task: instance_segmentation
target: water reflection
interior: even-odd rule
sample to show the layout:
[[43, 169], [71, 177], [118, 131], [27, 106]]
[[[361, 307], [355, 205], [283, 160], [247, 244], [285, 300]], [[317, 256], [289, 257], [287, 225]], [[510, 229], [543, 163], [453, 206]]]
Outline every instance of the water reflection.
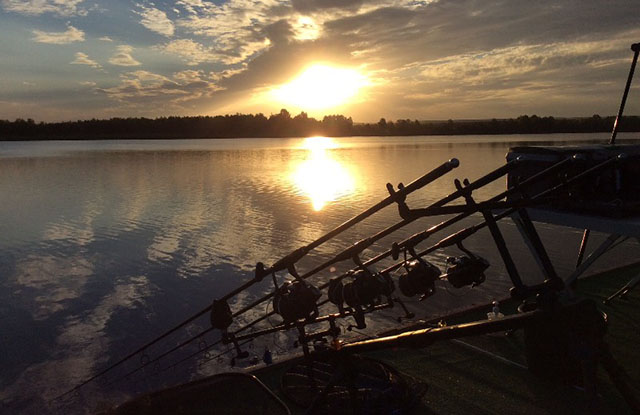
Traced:
[[[43, 413], [47, 401], [152, 338], [253, 277], [256, 261], [271, 264], [300, 246], [304, 246], [388, 195], [384, 183], [407, 183], [453, 156], [460, 159], [461, 167], [409, 197], [410, 207], [423, 207], [453, 191], [453, 178], [474, 180], [504, 163], [507, 147], [524, 142], [549, 140], [551, 136], [503, 136], [497, 137], [376, 137], [285, 139], [57, 142], [0, 142], [0, 331], [4, 336], [0, 341], [0, 413]], [[440, 289], [428, 302], [407, 303], [420, 319], [452, 311], [470, 303], [482, 303], [505, 294], [511, 285], [494, 244], [485, 231], [470, 238], [467, 247], [492, 262], [484, 285], [462, 294]], [[396, 208], [390, 206], [313, 250], [298, 265], [303, 274], [352, 244], [400, 220]], [[152, 378], [161, 384], [120, 384], [108, 387], [109, 378], [84, 395], [87, 400], [122, 401], [120, 393], [139, 392], [185, 380], [209, 370], [228, 370], [227, 365], [212, 361], [207, 367], [192, 359], [180, 371]], [[574, 269], [575, 253], [583, 232], [541, 224], [538, 229], [558, 272], [564, 277]], [[524, 281], [540, 283], [540, 273], [513, 223], [506, 221], [500, 225]], [[366, 260], [388, 249], [392, 242], [402, 240], [439, 222], [441, 218], [423, 218], [371, 246], [362, 256]], [[231, 309], [238, 310], [274, 288], [268, 279], [230, 300]], [[636, 240], [612, 251], [602, 265], [638, 258]], [[371, 316], [371, 333], [395, 326], [397, 314]], [[265, 339], [274, 354], [289, 352], [292, 341], [286, 336]], [[428, 259], [443, 268], [447, 256], [461, 254], [454, 247], [431, 254]], [[350, 261], [336, 264], [337, 271], [319, 273], [313, 283], [322, 282], [354, 266]], [[505, 189], [503, 179], [476, 192], [480, 200]], [[236, 319], [239, 326], [265, 315], [262, 305]], [[557, 140], [606, 142], [608, 135], [594, 136], [558, 136]], [[205, 322], [169, 340], [175, 344], [210, 324]], [[452, 232], [481, 221], [476, 215], [460, 223]], [[137, 358], [121, 370], [123, 374], [137, 365]], [[447, 235], [443, 231], [419, 249]], [[197, 345], [184, 348], [182, 357], [193, 352]], [[253, 350], [262, 355], [262, 344], [255, 342]], [[210, 333], [205, 340], [213, 342], [218, 334]], [[605, 236], [594, 235], [594, 246]], [[377, 268], [381, 270], [392, 263], [390, 259]]]
[[339, 161], [333, 156], [332, 151], [339, 147], [335, 141], [328, 137], [310, 137], [303, 140], [302, 148], [309, 152], [303, 161], [294, 161], [290, 177], [299, 192], [310, 198], [314, 211], [320, 211], [327, 203], [341, 199], [353, 194], [356, 189], [356, 176], [350, 167]]

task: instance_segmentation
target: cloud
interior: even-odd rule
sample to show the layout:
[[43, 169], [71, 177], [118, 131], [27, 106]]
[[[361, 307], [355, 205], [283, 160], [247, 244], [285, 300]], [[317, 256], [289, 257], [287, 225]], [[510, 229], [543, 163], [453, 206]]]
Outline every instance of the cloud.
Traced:
[[141, 24], [148, 29], [159, 34], [169, 37], [174, 35], [175, 28], [173, 23], [167, 16], [165, 12], [155, 8], [138, 4], [137, 6], [142, 10], [134, 12], [142, 17]]
[[[328, 21], [324, 26], [325, 38], [344, 43], [360, 61], [388, 69], [414, 62], [436, 59], [458, 54], [504, 47], [520, 44], [542, 44], [588, 37], [596, 39], [637, 26], [637, 6], [632, 2], [619, 0], [605, 6], [600, 3], [590, 2], [588, 7], [582, 1], [570, 0], [558, 2], [552, 7], [543, 7], [526, 0], [500, 0], [489, 2], [479, 2], [471, 0], [449, 0], [412, 7], [382, 7]], [[616, 24], [605, 24], [602, 17], [604, 12], [608, 16], [606, 22], [615, 20]]]
[[113, 41], [110, 37], [106, 36], [103, 36], [99, 38], [99, 40], [107, 42], [113, 42]]
[[[49, 255], [27, 256], [16, 263], [15, 284], [21, 287], [27, 287], [33, 290], [36, 295], [31, 299], [35, 302], [32, 313], [34, 319], [41, 320], [48, 318], [51, 314], [64, 309], [67, 301], [76, 298], [81, 294], [88, 279], [93, 273], [93, 265], [89, 259], [80, 256], [61, 258]], [[49, 275], [56, 275], [55, 283], [50, 280]]]
[[34, 35], [33, 40], [40, 43], [55, 44], [67, 44], [75, 42], [84, 41], [85, 37], [85, 33], [81, 30], [69, 25], [67, 30], [64, 32], [46, 32], [38, 30], [34, 30], [33, 33]]
[[75, 53], [75, 57], [74, 61], [70, 62], [71, 64], [86, 65], [95, 68], [101, 68], [101, 65], [99, 64], [95, 61], [89, 58], [87, 54], [80, 52]]
[[204, 62], [209, 62], [223, 59], [223, 57], [215, 53], [212, 49], [190, 39], [178, 39], [169, 42], [163, 45], [156, 46], [156, 49], [166, 53], [176, 55], [186, 61], [188, 65], [197, 65]]
[[210, 2], [188, 1], [177, 2], [187, 15], [176, 22], [177, 26], [195, 35], [212, 39], [211, 50], [220, 57], [222, 63], [233, 65], [247, 60], [265, 50], [270, 45], [261, 29], [281, 19], [271, 11], [276, 6], [280, 6], [280, 2], [273, 0], [262, 1], [252, 0], [230, 0], [219, 5]]
[[51, 13], [63, 16], [86, 15], [86, 10], [77, 7], [78, 5], [84, 1], [82, 0], [2, 0], [2, 7], [7, 11], [28, 15], [40, 15], [46, 13]]
[[[95, 307], [84, 313], [67, 317], [57, 330], [54, 344], [46, 361], [30, 365], [12, 382], [3, 389], [0, 399], [10, 396], [15, 397], [24, 397], [29, 403], [25, 412], [36, 413], [49, 412], [57, 408], [52, 407], [52, 399], [93, 375], [100, 366], [106, 364], [107, 354], [111, 341], [108, 330], [110, 319], [118, 317], [118, 312], [143, 308], [142, 312], [150, 312], [144, 309], [143, 299], [152, 295], [158, 289], [144, 276], [118, 277], [118, 282], [110, 293], [94, 303]], [[90, 405], [95, 406], [94, 402], [89, 397]], [[80, 411], [77, 405], [75, 411]]]
[[560, 42], [510, 46], [459, 54], [412, 64], [390, 71], [381, 71], [379, 76], [387, 81], [386, 85], [380, 86], [372, 99], [381, 103], [379, 107], [388, 112], [394, 111], [404, 118], [425, 118], [425, 113], [430, 118], [451, 118], [454, 113], [457, 118], [484, 118], [517, 116], [524, 113], [544, 115], [576, 116], [597, 113], [606, 114], [612, 112], [617, 107], [617, 88], [610, 77], [627, 72], [630, 58], [620, 46], [626, 43], [626, 39], [640, 37], [640, 30], [622, 33], [604, 40], [571, 40]]
[[[593, 0], [561, 0], [546, 8], [528, 0], [448, 0], [444, 1], [394, 0], [371, 1], [367, 0], [227, 0], [223, 1], [181, 0], [172, 3], [137, 0], [135, 20], [167, 39], [153, 46], [143, 46], [132, 38], [137, 52], [170, 54], [184, 61], [183, 69], [203, 69], [208, 75], [198, 75], [207, 87], [201, 107], [193, 107], [198, 101], [175, 91], [191, 91], [165, 69], [144, 68], [169, 80], [166, 88], [154, 90], [182, 114], [188, 109], [176, 106], [178, 95], [198, 113], [225, 110], [231, 112], [240, 110], [242, 101], [289, 80], [311, 63], [358, 68], [367, 72], [373, 84], [368, 90], [369, 102], [350, 107], [348, 111], [357, 120], [375, 120], [381, 117], [421, 118], [473, 116], [473, 111], [488, 112], [489, 104], [473, 108], [471, 101], [488, 103], [494, 97], [504, 105], [506, 95], [515, 112], [531, 112], [525, 108], [564, 97], [564, 106], [549, 107], [547, 113], [578, 115], [580, 111], [567, 108], [586, 108], [587, 92], [616, 82], [614, 71], [626, 72], [629, 39], [638, 38], [637, 5], [629, 0], [612, 0], [606, 4]], [[110, 94], [133, 105], [153, 92], [147, 80], [125, 97], [121, 87], [137, 78], [128, 76], [117, 81]], [[112, 65], [140, 66], [128, 45], [111, 58]], [[620, 98], [599, 95], [600, 104], [593, 111], [604, 113], [603, 106]], [[584, 86], [569, 76], [570, 72], [596, 83]], [[560, 88], [562, 83], [573, 86], [580, 85], [581, 91], [575, 92]], [[256, 111], [268, 112], [270, 103], [265, 102], [255, 106]], [[585, 53], [571, 52], [561, 47], [586, 47]], [[62, 4], [56, 0], [39, 0], [47, 4]], [[230, 97], [237, 100], [239, 108], [234, 107]], [[577, 102], [567, 105], [568, 96]], [[168, 87], [172, 81], [179, 86]], [[550, 84], [556, 91], [549, 93]]]
[[363, 2], [363, 0], [292, 0], [292, 5], [295, 10], [302, 12], [311, 12], [324, 9], [350, 9], [355, 10], [359, 9]]
[[204, 97], [209, 97], [215, 91], [220, 89], [213, 82], [206, 79], [201, 71], [188, 70], [175, 73], [170, 77], [142, 70], [122, 74], [120, 84], [115, 87], [96, 90], [105, 94], [110, 98], [122, 103], [126, 103], [143, 108], [149, 107], [150, 102], [155, 104], [151, 107], [156, 107], [161, 103], [175, 110], [182, 109], [181, 104], [190, 101], [194, 101]]
[[128, 45], [122, 45], [117, 47], [117, 51], [108, 61], [110, 64], [120, 66], [138, 66], [142, 64], [131, 56], [131, 52], [134, 51], [132, 47]]

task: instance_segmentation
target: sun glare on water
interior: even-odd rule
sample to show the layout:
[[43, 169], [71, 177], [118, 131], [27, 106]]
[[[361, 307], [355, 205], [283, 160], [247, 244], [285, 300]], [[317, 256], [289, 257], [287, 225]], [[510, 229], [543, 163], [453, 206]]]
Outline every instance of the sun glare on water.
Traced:
[[294, 79], [288, 83], [277, 88], [272, 91], [272, 98], [286, 105], [294, 106], [303, 110], [315, 110], [331, 108], [345, 104], [356, 97], [360, 89], [368, 84], [367, 78], [355, 69], [340, 68], [317, 64], [309, 67]]
[[315, 211], [320, 211], [327, 203], [349, 195], [355, 191], [356, 183], [354, 176], [346, 167], [332, 157], [329, 150], [339, 147], [330, 137], [309, 137], [303, 143], [302, 148], [309, 151], [308, 157], [293, 168], [292, 179], [299, 191], [309, 197]]

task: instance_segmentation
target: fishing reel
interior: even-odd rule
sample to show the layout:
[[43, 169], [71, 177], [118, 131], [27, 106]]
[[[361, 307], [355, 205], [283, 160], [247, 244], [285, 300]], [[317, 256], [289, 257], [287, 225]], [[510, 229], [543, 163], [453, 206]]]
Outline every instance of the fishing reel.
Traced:
[[277, 289], [274, 295], [273, 304], [274, 311], [282, 317], [285, 324], [292, 323], [301, 319], [309, 320], [318, 316], [317, 300], [322, 296], [320, 290], [308, 283], [302, 280], [293, 280], [295, 281], [285, 283]]
[[466, 255], [455, 257], [448, 257], [446, 261], [449, 265], [446, 270], [446, 272], [441, 279], [446, 279], [456, 288], [460, 288], [469, 285], [476, 286], [484, 282], [486, 278], [484, 272], [490, 265], [487, 260], [474, 254], [463, 247], [461, 243], [457, 243], [458, 246]]
[[[426, 261], [416, 254], [414, 248], [409, 246], [404, 249], [404, 267], [407, 272], [399, 277], [398, 283], [401, 293], [408, 297], [412, 297], [421, 294], [420, 302], [435, 294], [435, 281], [439, 279], [441, 272], [436, 266]], [[397, 244], [392, 245], [392, 255], [396, 260], [399, 255], [399, 248]], [[413, 260], [407, 260], [407, 250], [413, 256]]]
[[350, 307], [361, 307], [365, 308], [373, 306], [381, 302], [380, 298], [383, 296], [388, 298], [396, 288], [388, 273], [373, 273], [366, 269], [360, 269], [352, 274], [352, 280], [344, 284], [341, 280], [333, 279], [329, 282], [328, 293], [328, 300], [339, 307], [341, 314], [344, 310], [344, 302]]
[[239, 343], [233, 334], [228, 332], [229, 327], [233, 321], [233, 315], [227, 301], [215, 299], [211, 307], [210, 320], [212, 327], [221, 331], [222, 333], [222, 342], [225, 344], [233, 343], [236, 355], [232, 360], [235, 366], [235, 358], [245, 358], [249, 356], [249, 352], [241, 350]]
[[225, 333], [230, 325], [232, 324], [232, 318], [233, 318], [231, 310], [228, 304], [225, 300], [219, 300], [214, 300], [211, 308], [210, 319], [211, 324], [213, 328], [217, 329]]
[[360, 329], [366, 328], [365, 315], [365, 309], [371, 309], [381, 303], [381, 296], [387, 297], [389, 304], [393, 304], [390, 296], [395, 289], [395, 285], [388, 273], [372, 273], [368, 269], [364, 268], [357, 271], [352, 274], [352, 280], [344, 284], [338, 279], [334, 279], [330, 280], [327, 294], [329, 301], [337, 306], [342, 315], [345, 311], [344, 304], [346, 303], [353, 311], [352, 315], [356, 323], [356, 326], [348, 326], [347, 331], [353, 327]]

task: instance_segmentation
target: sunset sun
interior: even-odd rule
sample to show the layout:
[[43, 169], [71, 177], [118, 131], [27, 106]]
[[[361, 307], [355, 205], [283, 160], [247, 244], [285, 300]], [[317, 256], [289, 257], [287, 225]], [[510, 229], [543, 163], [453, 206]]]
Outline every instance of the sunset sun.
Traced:
[[319, 64], [315, 64], [307, 68], [291, 81], [272, 90], [272, 98], [283, 104], [300, 108], [306, 110], [326, 109], [346, 104], [356, 98], [360, 90], [369, 83], [367, 78], [357, 70], [353, 69], [333, 67]]

